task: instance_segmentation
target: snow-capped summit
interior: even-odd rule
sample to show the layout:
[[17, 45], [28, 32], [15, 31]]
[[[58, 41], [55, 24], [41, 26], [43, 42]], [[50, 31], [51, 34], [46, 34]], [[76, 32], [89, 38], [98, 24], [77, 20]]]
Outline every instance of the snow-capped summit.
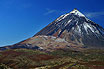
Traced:
[[85, 15], [84, 15], [76, 9], [75, 9], [69, 13], [72, 13], [76, 15], [85, 17]]
[[66, 18], [71, 15], [75, 15], [79, 17], [84, 17], [88, 20], [90, 20], [86, 18], [85, 15], [80, 12], [76, 9], [75, 9], [69, 13], [62, 15], [58, 18], [56, 20], [57, 22], [62, 20]]
[[63, 38], [68, 41], [71, 42], [73, 42], [79, 45], [90, 46], [104, 46], [104, 29], [100, 26], [92, 21], [85, 17], [85, 15], [84, 15], [76, 9], [75, 9], [69, 13], [63, 15], [58, 18], [43, 29], [34, 36], [39, 35], [41, 35], [54, 36]]

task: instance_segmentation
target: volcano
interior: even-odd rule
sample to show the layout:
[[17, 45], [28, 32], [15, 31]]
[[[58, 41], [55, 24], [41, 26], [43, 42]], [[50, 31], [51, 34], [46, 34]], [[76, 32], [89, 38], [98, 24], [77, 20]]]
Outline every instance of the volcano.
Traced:
[[32, 37], [28, 39], [13, 45], [4, 47], [1, 47], [0, 50], [13, 49], [21, 48], [32, 49], [47, 50], [51, 50], [63, 48], [67, 49], [67, 48], [71, 49], [75, 49], [76, 51], [76, 49], [85, 48], [103, 48], [104, 46], [104, 29], [99, 25], [95, 23], [89, 19], [84, 15], [76, 9], [75, 9], [69, 13], [62, 15], [54, 21], [48, 25], [40, 31], [37, 33]]

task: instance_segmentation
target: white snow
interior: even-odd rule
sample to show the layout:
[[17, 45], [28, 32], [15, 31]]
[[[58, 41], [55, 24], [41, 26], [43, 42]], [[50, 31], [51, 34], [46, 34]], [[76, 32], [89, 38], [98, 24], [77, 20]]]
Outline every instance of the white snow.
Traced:
[[62, 15], [60, 17], [55, 20], [60, 21], [66, 18], [69, 14], [70, 13]]
[[63, 19], [69, 15], [69, 13], [67, 14], [65, 14], [62, 19]]
[[81, 28], [78, 24], [77, 27], [73, 30], [77, 33], [79, 33], [77, 34], [81, 36], [82, 31], [81, 33]]
[[55, 36], [51, 36], [52, 39], [56, 39], [56, 37]]
[[[66, 17], [72, 13], [74, 13], [76, 15], [85, 17], [85, 15], [84, 15], [76, 9], [75, 8], [72, 12], [62, 15], [58, 18], [56, 20], [57, 22], [62, 20], [66, 18]], [[87, 18], [86, 17], [86, 19], [87, 19]]]
[[58, 38], [54, 41], [59, 42], [66, 42], [65, 39], [59, 38]]
[[55, 20], [60, 21], [61, 21], [64, 15], [61, 15], [60, 17]]
[[[86, 30], [87, 34], [89, 33], [87, 32], [87, 26], [86, 25], [84, 25], [85, 30]], [[86, 24], [86, 23], [85, 23]]]
[[65, 25], [66, 27], [72, 20], [72, 19], [68, 21]]
[[84, 23], [84, 27], [88, 35], [88, 33], [87, 29], [89, 28], [92, 32], [96, 34], [100, 34], [96, 27], [91, 25], [87, 23]]
[[43, 47], [39, 47], [40, 51], [41, 50], [45, 49]]
[[81, 32], [81, 30], [80, 26], [77, 25], [77, 27], [80, 34]]
[[88, 28], [93, 32], [95, 31], [93, 29], [88, 23], [84, 23], [84, 27], [87, 33], [88, 34], [87, 28], [88, 30]]
[[72, 30], [74, 30], [74, 27], [72, 27]]
[[39, 37], [43, 37], [48, 38], [48, 36], [43, 35], [39, 35]]
[[94, 30], [94, 28], [87, 24], [88, 28], [90, 28], [92, 32], [96, 32]]
[[85, 15], [84, 15], [76, 9], [75, 9], [71, 12], [69, 13], [74, 13], [76, 15], [85, 17]]
[[61, 31], [61, 29], [59, 32], [60, 35]]
[[67, 22], [70, 23], [72, 19]]

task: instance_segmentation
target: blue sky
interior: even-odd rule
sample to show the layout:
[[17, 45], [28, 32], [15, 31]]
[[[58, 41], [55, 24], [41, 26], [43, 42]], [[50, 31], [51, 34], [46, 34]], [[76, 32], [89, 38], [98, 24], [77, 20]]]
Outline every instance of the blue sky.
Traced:
[[76, 8], [84, 14], [93, 21], [102, 26], [103, 28], [104, 26], [104, 0], [0, 0], [0, 46], [2, 46], [14, 44], [21, 41], [33, 36], [34, 34], [43, 28], [54, 20], [61, 15], [67, 13], [71, 11], [75, 8]]

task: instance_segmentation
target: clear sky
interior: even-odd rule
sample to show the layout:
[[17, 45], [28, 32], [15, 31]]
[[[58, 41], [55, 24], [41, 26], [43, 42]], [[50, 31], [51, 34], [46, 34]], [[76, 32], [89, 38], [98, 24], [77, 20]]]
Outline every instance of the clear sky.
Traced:
[[81, 12], [87, 16], [89, 18], [96, 23], [100, 25], [104, 28], [104, 0], [0, 0], [0, 46], [10, 45], [21, 41], [33, 36], [34, 34], [50, 23], [58, 17], [63, 14], [68, 13], [74, 9], [75, 8], [76, 8]]

